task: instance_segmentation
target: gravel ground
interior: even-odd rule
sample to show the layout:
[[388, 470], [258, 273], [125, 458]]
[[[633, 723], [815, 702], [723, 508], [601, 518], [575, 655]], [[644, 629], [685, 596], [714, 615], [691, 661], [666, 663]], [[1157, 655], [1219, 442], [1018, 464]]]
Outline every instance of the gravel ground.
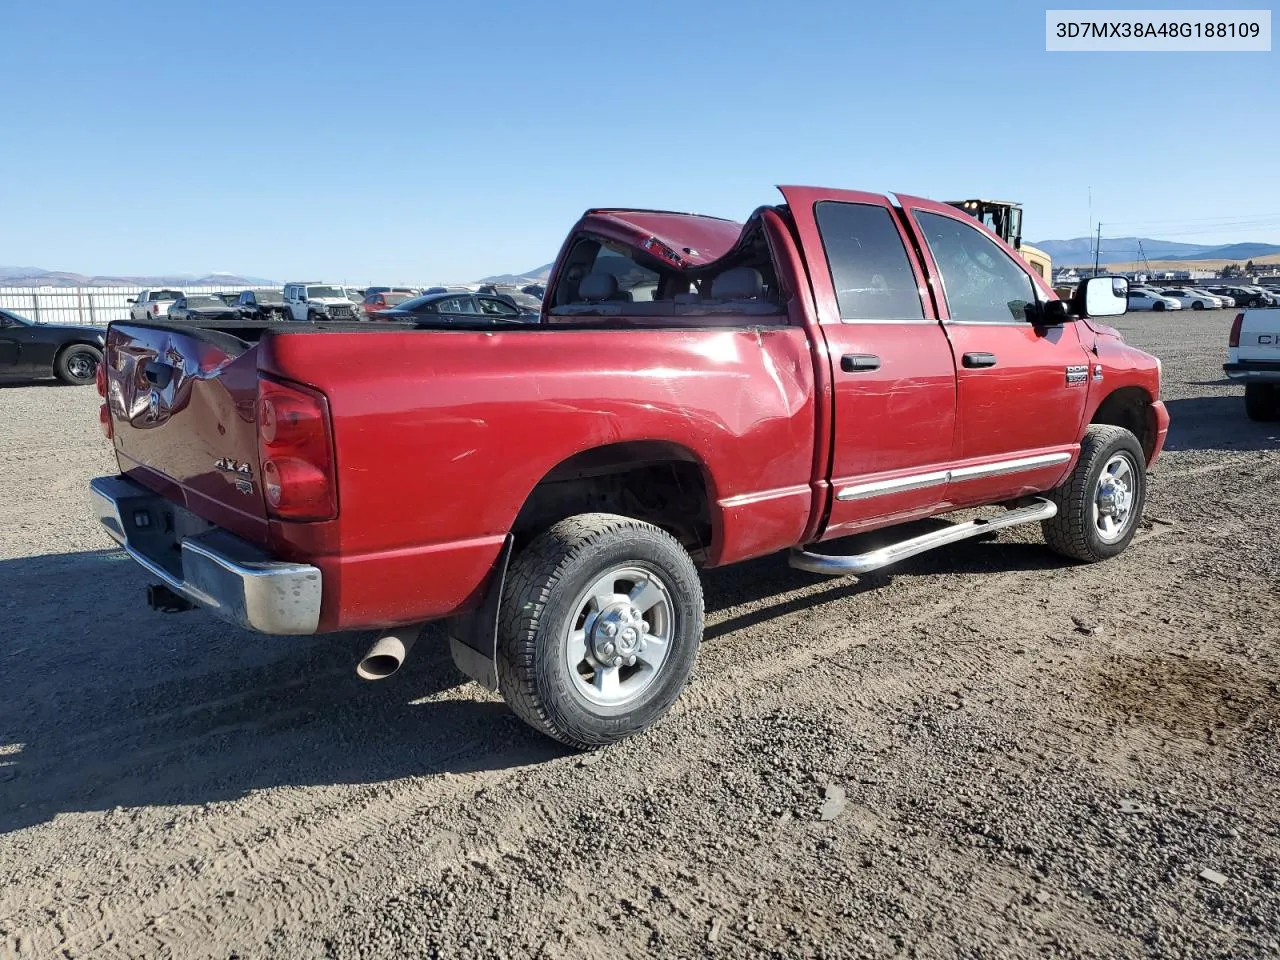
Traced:
[[167, 617], [144, 608], [143, 577], [91, 524], [84, 483], [114, 468], [97, 428], [94, 390], [32, 384], [0, 387], [0, 585], [0, 957], [756, 957], [1280, 957], [1280, 560], [1275, 519], [1280, 509], [1280, 426], [1247, 422], [1239, 390], [1220, 380], [1229, 314], [1131, 315], [1118, 322], [1130, 340], [1162, 356], [1173, 426], [1138, 541], [1121, 559], [1088, 568], [1064, 565], [1044, 550], [1035, 527], [955, 546], [858, 582], [825, 580], [790, 570], [781, 556], [707, 574], [708, 630], [695, 679], [674, 711], [648, 735], [583, 758], [528, 732], [497, 700], [460, 680], [441, 645], [426, 645], [392, 681], [366, 686], [352, 670], [367, 637], [263, 638], [228, 628], [199, 612]]

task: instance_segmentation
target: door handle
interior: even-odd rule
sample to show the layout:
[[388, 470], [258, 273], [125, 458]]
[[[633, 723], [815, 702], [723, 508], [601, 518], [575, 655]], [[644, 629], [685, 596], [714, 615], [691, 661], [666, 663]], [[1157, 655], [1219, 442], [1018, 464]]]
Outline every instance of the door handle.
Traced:
[[997, 359], [995, 355], [991, 353], [981, 352], [972, 352], [963, 354], [962, 362], [964, 367], [969, 368], [986, 368], [993, 367], [997, 364]]
[[849, 354], [841, 357], [841, 371], [848, 373], [873, 371], [879, 369], [881, 362], [879, 357], [874, 355], [867, 355]]

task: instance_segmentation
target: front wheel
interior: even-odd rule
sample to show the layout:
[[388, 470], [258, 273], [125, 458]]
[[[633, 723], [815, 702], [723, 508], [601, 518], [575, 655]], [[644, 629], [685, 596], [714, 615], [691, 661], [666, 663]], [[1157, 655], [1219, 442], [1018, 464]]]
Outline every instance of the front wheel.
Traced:
[[70, 346], [62, 351], [55, 364], [55, 375], [62, 381], [71, 385], [84, 385], [95, 382], [97, 368], [102, 360], [102, 353], [95, 347], [83, 344]]
[[1161, 312], [1165, 310], [1165, 305], [1161, 302], [1156, 302], [1152, 308], [1154, 311]]
[[1245, 386], [1245, 398], [1246, 414], [1250, 420], [1261, 422], [1268, 422], [1280, 420], [1280, 384], [1262, 383], [1252, 383]]
[[1146, 488], [1145, 455], [1137, 439], [1130, 431], [1118, 426], [1094, 424], [1086, 430], [1077, 464], [1065, 483], [1050, 493], [1049, 497], [1058, 507], [1058, 515], [1042, 524], [1046, 545], [1061, 555], [1083, 562], [1095, 562], [1116, 556], [1128, 546], [1136, 532], [1145, 504]]
[[502, 603], [498, 637], [497, 665], [501, 691], [511, 709], [534, 729], [580, 750], [603, 746], [640, 732], [658, 721], [676, 700], [691, 674], [703, 630], [703, 596], [697, 572], [686, 550], [670, 535], [650, 524], [611, 514], [583, 514], [559, 522], [530, 543], [512, 562]]
[[1192, 310], [1202, 310], [1206, 308], [1203, 302], [1197, 300], [1192, 303]]

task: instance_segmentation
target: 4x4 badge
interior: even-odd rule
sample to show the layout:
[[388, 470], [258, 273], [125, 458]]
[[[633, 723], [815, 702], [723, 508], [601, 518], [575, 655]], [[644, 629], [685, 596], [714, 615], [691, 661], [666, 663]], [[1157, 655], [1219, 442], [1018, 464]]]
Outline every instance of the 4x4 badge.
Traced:
[[214, 465], [215, 469], [225, 472], [233, 473], [244, 476], [252, 476], [252, 468], [250, 463], [228, 458], [220, 458], [214, 461]]

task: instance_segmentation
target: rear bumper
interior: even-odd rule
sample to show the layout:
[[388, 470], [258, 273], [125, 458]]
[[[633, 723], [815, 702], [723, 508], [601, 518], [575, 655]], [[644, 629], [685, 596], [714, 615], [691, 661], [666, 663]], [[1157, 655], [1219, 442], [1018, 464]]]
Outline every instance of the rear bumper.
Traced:
[[99, 477], [90, 482], [90, 498], [96, 515], [106, 530], [137, 563], [175, 592], [226, 621], [252, 630], [272, 634], [314, 634], [319, 626], [322, 595], [322, 571], [310, 565], [276, 561], [251, 544], [195, 517], [183, 508], [124, 477]]
[[1233, 380], [1257, 382], [1280, 382], [1280, 362], [1254, 361], [1243, 361], [1241, 362], [1224, 364], [1223, 368], [1226, 376]]

